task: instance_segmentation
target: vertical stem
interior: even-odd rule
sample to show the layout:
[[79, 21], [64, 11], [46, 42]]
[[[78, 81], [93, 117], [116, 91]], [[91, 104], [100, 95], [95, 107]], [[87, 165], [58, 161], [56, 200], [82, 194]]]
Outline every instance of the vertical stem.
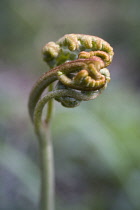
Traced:
[[[51, 99], [48, 101], [47, 114], [46, 119], [45, 120], [46, 124], [50, 123], [51, 117], [52, 119], [53, 105], [53, 99]], [[48, 86], [48, 92], [51, 92], [53, 89], [53, 84], [50, 84], [49, 88]]]
[[40, 210], [54, 210], [54, 168], [53, 153], [53, 149], [52, 142], [50, 134], [50, 127], [48, 126], [47, 128], [46, 139], [44, 139], [45, 141], [41, 144], [40, 142], [40, 153], [41, 171], [41, 190], [40, 207], [41, 205]]
[[[53, 107], [53, 102], [51, 98], [48, 103], [47, 117], [46, 118], [45, 123], [46, 124], [42, 125], [42, 134], [39, 142], [40, 150], [40, 155], [41, 173], [41, 180], [40, 205], [40, 210], [54, 210], [54, 198], [55, 194], [54, 185], [54, 163], [53, 150], [53, 146], [51, 136], [51, 119]], [[52, 85], [49, 89], [49, 90], [52, 89]]]

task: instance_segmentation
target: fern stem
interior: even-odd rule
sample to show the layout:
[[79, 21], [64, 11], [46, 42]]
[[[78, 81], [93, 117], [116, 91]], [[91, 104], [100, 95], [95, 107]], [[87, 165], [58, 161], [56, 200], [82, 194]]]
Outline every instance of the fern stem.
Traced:
[[[40, 199], [40, 210], [54, 210], [54, 203], [55, 189], [54, 185], [55, 181], [54, 174], [54, 164], [53, 149], [53, 145], [51, 135], [51, 120], [53, 108], [53, 102], [51, 98], [48, 102], [47, 113], [46, 119], [43, 126], [42, 133], [39, 143], [40, 154], [41, 180]], [[52, 84], [50, 88], [49, 86], [49, 91], [53, 89]]]
[[41, 193], [40, 202], [40, 210], [54, 210], [54, 168], [53, 153], [53, 149], [51, 137], [50, 130], [50, 125], [48, 125], [46, 131], [46, 138], [43, 144], [40, 144], [40, 154], [41, 172], [41, 190], [40, 195]]
[[[47, 115], [45, 120], [46, 124], [50, 123], [52, 117], [53, 109], [53, 99], [50, 99], [48, 102], [47, 111]], [[48, 89], [48, 93], [49, 92], [53, 90], [53, 84], [50, 84]]]

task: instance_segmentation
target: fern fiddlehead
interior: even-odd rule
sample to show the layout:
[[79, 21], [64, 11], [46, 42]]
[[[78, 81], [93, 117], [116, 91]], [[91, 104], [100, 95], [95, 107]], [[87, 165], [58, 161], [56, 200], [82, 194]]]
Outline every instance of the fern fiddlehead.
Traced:
[[[56, 42], [50, 42], [44, 46], [42, 51], [44, 60], [50, 66], [51, 70], [42, 75], [37, 81], [34, 86], [30, 94], [29, 101], [29, 110], [30, 116], [34, 124], [36, 134], [37, 134], [41, 147], [46, 146], [49, 141], [45, 139], [46, 132], [50, 122], [52, 101], [53, 98], [59, 102], [64, 106], [68, 108], [78, 106], [82, 101], [86, 101], [94, 99], [107, 87], [108, 82], [110, 82], [110, 75], [109, 71], [107, 67], [112, 61], [114, 53], [112, 48], [107, 42], [102, 39], [95, 36], [86, 35], [80, 34], [67, 34], [61, 38]], [[49, 192], [45, 191], [47, 189], [42, 189], [41, 202], [43, 203], [41, 209], [42, 210], [53, 210], [54, 207], [51, 201], [52, 193], [49, 199]], [[44, 122], [42, 120], [42, 114], [44, 106], [48, 101], [48, 108], [49, 112]], [[43, 97], [41, 97], [43, 92], [48, 86], [50, 91]], [[44, 168], [42, 169], [42, 177], [45, 176]], [[53, 89], [53, 84], [56, 80], [57, 83]], [[48, 187], [48, 183], [46, 183], [46, 187]], [[49, 182], [54, 180], [48, 180]], [[43, 164], [42, 168], [45, 167]], [[42, 178], [42, 183], [44, 179]], [[45, 202], [45, 197], [47, 197]]]

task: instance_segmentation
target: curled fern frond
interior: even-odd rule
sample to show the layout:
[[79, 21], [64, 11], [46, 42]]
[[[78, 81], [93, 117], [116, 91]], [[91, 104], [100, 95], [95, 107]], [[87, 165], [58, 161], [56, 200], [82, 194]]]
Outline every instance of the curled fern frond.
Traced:
[[81, 34], [66, 34], [56, 42], [50, 42], [45, 45], [42, 50], [44, 58], [44, 61], [46, 61], [50, 67], [59, 65], [67, 61], [73, 60], [77, 59], [80, 52], [83, 51], [100, 51], [100, 54], [102, 51], [102, 55], [105, 51], [110, 62], [111, 62], [114, 54], [113, 49], [107, 42], [100, 38], [99, 37]]
[[[29, 109], [32, 120], [34, 119], [34, 115], [37, 104], [41, 102], [42, 99], [41, 96], [44, 90], [53, 83], [57, 80], [57, 84], [50, 94], [50, 98], [53, 98], [60, 102], [63, 106], [68, 107], [74, 107], [79, 105], [81, 101], [95, 99], [107, 86], [108, 82], [110, 82], [110, 74], [108, 69], [106, 68], [112, 61], [114, 53], [112, 48], [109, 43], [98, 37], [94, 36], [79, 34], [67, 34], [55, 42], [49, 42], [44, 46], [42, 51], [44, 60], [52, 69], [44, 74], [38, 79], [31, 92], [29, 100]], [[59, 90], [62, 94], [56, 94]]]

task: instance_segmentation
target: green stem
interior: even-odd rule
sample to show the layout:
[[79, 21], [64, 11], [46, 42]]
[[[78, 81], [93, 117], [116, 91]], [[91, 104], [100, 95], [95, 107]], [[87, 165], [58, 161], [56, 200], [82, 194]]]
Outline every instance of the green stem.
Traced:
[[46, 130], [46, 135], [43, 135], [43, 137], [44, 141], [40, 142], [40, 154], [41, 172], [41, 189], [40, 206], [40, 210], [54, 210], [54, 169], [53, 152], [53, 148], [51, 136], [50, 131], [50, 125], [47, 125]]
[[[53, 99], [50, 99], [48, 102], [47, 110], [47, 114], [45, 122], [46, 122], [46, 124], [50, 123], [51, 117], [52, 119], [53, 105]], [[50, 84], [48, 88], [48, 92], [51, 92], [53, 89], [53, 84]]]
[[[54, 196], [55, 192], [54, 187], [54, 169], [53, 150], [53, 146], [51, 136], [51, 120], [53, 108], [53, 99], [50, 99], [48, 102], [47, 113], [46, 119], [44, 123], [45, 124], [42, 124], [41, 134], [41, 138], [39, 138], [40, 157], [41, 171], [41, 182], [40, 201], [40, 210], [54, 210]], [[49, 86], [49, 91], [53, 89], [53, 85]]]

